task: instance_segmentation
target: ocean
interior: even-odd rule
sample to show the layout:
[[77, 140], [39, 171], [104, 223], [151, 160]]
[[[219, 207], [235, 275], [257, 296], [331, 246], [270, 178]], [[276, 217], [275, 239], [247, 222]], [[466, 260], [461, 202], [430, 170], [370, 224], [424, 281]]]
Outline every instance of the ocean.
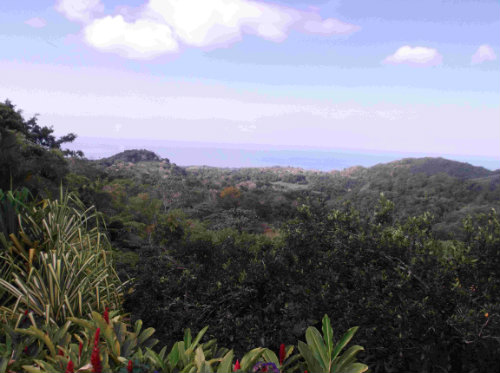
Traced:
[[180, 166], [205, 166], [234, 168], [247, 167], [270, 167], [274, 166], [291, 167], [297, 167], [305, 169], [325, 171], [340, 170], [354, 166], [368, 167], [381, 163], [386, 163], [404, 158], [439, 157], [465, 162], [492, 170], [500, 169], [500, 158], [483, 157], [462, 155], [432, 154], [408, 152], [385, 152], [374, 150], [313, 148], [309, 147], [242, 144], [193, 143], [189, 142], [140, 139], [128, 139], [79, 137], [71, 144], [65, 144], [67, 148], [74, 150], [82, 150], [88, 159], [98, 159], [110, 156], [128, 149], [146, 149], [154, 152], [163, 158], [167, 158], [172, 162]]

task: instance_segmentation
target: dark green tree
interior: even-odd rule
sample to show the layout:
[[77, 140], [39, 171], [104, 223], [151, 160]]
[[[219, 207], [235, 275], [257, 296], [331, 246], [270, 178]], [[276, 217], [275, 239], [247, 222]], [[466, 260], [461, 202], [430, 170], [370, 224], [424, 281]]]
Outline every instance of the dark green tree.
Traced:
[[67, 163], [63, 156], [71, 156], [82, 157], [83, 153], [79, 151], [61, 150], [61, 144], [74, 141], [76, 135], [71, 133], [57, 139], [53, 134], [54, 130], [50, 127], [38, 125], [36, 116], [28, 120], [23, 119], [22, 110], [16, 110], [15, 106], [7, 99], [4, 103], [0, 103], [0, 188], [5, 190], [25, 186], [29, 187], [34, 193], [51, 190], [58, 186], [64, 176], [68, 172]]

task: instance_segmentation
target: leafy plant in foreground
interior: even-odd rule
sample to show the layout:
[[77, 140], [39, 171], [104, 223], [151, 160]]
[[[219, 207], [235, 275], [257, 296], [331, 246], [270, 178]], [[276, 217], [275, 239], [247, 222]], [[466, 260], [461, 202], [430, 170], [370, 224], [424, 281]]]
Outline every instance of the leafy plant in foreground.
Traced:
[[217, 373], [231, 372], [232, 361], [234, 356], [233, 351], [224, 348], [218, 349], [214, 339], [203, 344], [199, 343], [209, 327], [205, 327], [192, 339], [191, 332], [189, 328], [185, 330], [184, 336], [183, 340], [175, 343], [168, 355], [166, 346], [158, 353], [148, 348], [145, 356], [153, 366], [159, 369], [163, 373], [186, 372], [213, 372], [217, 364]]
[[[262, 357], [266, 364], [272, 364], [277, 369], [282, 372], [287, 371], [294, 371], [297, 367], [297, 362], [301, 356], [300, 354], [292, 355], [294, 350], [294, 346], [286, 346], [283, 344], [281, 344], [279, 354], [279, 358], [271, 349], [267, 349], [263, 352]], [[261, 368], [265, 368], [267, 367], [261, 364]]]
[[16, 315], [19, 308], [28, 309], [55, 324], [63, 324], [68, 316], [79, 317], [90, 314], [94, 310], [102, 310], [106, 305], [118, 310], [121, 306], [122, 284], [115, 271], [109, 254], [110, 246], [105, 236], [99, 231], [99, 216], [91, 209], [85, 209], [76, 197], [61, 191], [60, 199], [54, 201], [46, 200], [19, 215], [20, 229], [18, 235], [10, 234], [8, 242], [5, 238], [1, 243], [5, 249], [0, 251], [0, 258], [3, 263], [0, 275], [0, 289], [10, 296], [10, 300], [2, 302], [1, 310], [8, 315]]
[[364, 350], [363, 347], [356, 345], [352, 346], [342, 354], [340, 354], [352, 338], [359, 327], [353, 327], [346, 332], [336, 344], [334, 344], [333, 336], [333, 332], [329, 318], [325, 315], [322, 321], [322, 326], [323, 336], [315, 327], [309, 327], [306, 331], [306, 338], [307, 344], [301, 341], [298, 344], [298, 348], [302, 356], [305, 360], [305, 367], [309, 372], [320, 373], [361, 373], [368, 370], [368, 366], [356, 361], [356, 354]]

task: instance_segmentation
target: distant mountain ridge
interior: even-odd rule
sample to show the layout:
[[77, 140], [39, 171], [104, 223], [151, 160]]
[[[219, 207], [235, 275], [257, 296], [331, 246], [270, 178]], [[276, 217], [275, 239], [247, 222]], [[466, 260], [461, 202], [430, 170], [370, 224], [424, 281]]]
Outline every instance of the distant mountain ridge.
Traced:
[[[492, 171], [480, 166], [475, 166], [468, 163], [447, 159], [440, 157], [426, 157], [422, 158], [404, 158], [400, 160], [385, 163], [381, 163], [371, 167], [353, 166], [339, 171], [334, 169], [330, 173], [346, 177], [353, 176], [360, 176], [364, 173], [377, 170], [381, 168], [387, 169], [391, 168], [396, 170], [401, 168], [408, 169], [412, 174], [421, 173], [431, 176], [443, 173], [462, 180], [490, 177], [500, 174], [500, 169]], [[95, 162], [108, 167], [119, 162], [133, 163], [134, 164], [141, 162], [163, 162], [170, 163], [169, 159], [165, 158], [163, 159], [154, 152], [144, 149], [133, 149], [120, 152], [110, 157], [100, 159]], [[297, 167], [280, 167], [251, 167], [257, 169], [264, 169], [267, 171], [278, 170], [282, 171], [286, 170], [295, 171], [301, 170], [305, 172], [312, 172], [316, 173], [320, 171], [307, 170]], [[202, 167], [203, 166], [192, 166], [186, 169]]]

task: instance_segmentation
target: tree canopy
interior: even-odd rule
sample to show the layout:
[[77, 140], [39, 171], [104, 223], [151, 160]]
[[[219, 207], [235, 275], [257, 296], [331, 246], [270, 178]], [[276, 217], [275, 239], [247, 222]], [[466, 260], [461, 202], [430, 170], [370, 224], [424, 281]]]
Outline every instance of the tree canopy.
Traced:
[[70, 133], [59, 138], [53, 135], [54, 129], [50, 127], [38, 125], [37, 115], [27, 120], [23, 116], [21, 110], [16, 110], [15, 106], [8, 100], [0, 104], [0, 189], [14, 189], [21, 185], [28, 185], [34, 193], [50, 189], [59, 183], [68, 172], [67, 163], [64, 157], [83, 157], [83, 152], [61, 149], [62, 144], [71, 142], [76, 139], [76, 134]]

